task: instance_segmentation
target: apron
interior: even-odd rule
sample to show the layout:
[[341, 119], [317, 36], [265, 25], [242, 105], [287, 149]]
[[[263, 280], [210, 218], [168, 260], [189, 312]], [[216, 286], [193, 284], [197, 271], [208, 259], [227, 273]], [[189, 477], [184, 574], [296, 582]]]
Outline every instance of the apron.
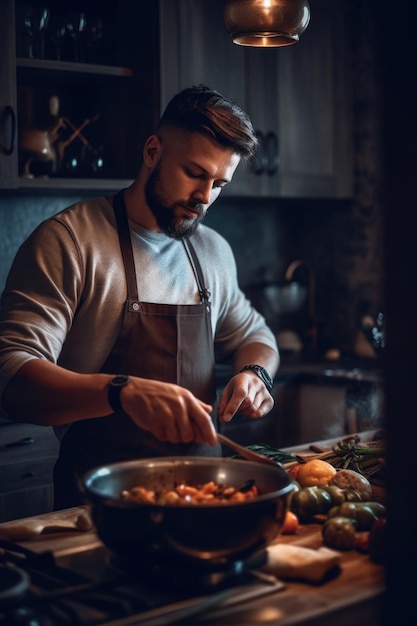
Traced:
[[[143, 302], [139, 300], [136, 274], [128, 221], [122, 190], [114, 197], [114, 207], [127, 284], [127, 294], [122, 325], [118, 338], [100, 372], [124, 374], [178, 384], [190, 390], [196, 397], [214, 406], [212, 419], [218, 429], [216, 399], [214, 346], [211, 322], [210, 292], [205, 288], [201, 268], [191, 242], [183, 240], [183, 244], [194, 273], [201, 298], [201, 303], [189, 305], [164, 304]], [[151, 433], [140, 428], [124, 413], [113, 413], [104, 417], [76, 422], [69, 427], [61, 442], [59, 457], [54, 470], [54, 509], [80, 505], [83, 499], [77, 487], [77, 479], [88, 469], [113, 462], [157, 456], [221, 456], [221, 445], [211, 446], [207, 444], [174, 444], [158, 440]]]

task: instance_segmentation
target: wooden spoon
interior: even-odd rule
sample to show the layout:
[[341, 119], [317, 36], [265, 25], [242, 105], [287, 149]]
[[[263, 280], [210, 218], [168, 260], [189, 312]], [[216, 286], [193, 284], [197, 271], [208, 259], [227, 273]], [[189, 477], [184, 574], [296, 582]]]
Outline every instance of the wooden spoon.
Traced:
[[271, 459], [255, 452], [241, 445], [222, 434], [218, 432], [217, 437], [219, 443], [227, 446], [233, 450], [242, 457], [250, 461], [258, 462], [274, 466], [276, 468], [279, 464]]

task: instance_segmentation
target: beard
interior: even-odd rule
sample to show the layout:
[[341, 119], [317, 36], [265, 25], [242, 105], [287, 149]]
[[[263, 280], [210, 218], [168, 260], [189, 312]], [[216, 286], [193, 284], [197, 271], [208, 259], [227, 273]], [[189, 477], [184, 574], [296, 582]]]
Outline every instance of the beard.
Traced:
[[[161, 188], [160, 177], [160, 167], [158, 165], [149, 177], [145, 187], [145, 195], [147, 203], [151, 211], [155, 218], [159, 228], [169, 237], [177, 239], [189, 238], [196, 230], [205, 217], [204, 209], [204, 205], [196, 201], [180, 201], [170, 205], [165, 204], [163, 198], [162, 194], [158, 193], [158, 187]], [[198, 212], [198, 216], [195, 217], [183, 216], [179, 218], [175, 216], [175, 209], [177, 206], [191, 209]]]

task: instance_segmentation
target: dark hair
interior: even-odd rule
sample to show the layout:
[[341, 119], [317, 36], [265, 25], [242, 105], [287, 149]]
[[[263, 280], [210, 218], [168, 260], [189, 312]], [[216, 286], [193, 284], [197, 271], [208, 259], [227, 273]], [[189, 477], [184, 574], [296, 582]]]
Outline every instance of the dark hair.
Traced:
[[183, 90], [171, 99], [162, 115], [158, 125], [158, 129], [165, 126], [172, 126], [179, 127], [191, 132], [199, 132], [213, 137], [217, 142], [226, 147], [231, 148], [245, 160], [253, 156], [258, 146], [258, 140], [250, 118], [239, 106], [216, 91], [204, 85], [198, 85]]

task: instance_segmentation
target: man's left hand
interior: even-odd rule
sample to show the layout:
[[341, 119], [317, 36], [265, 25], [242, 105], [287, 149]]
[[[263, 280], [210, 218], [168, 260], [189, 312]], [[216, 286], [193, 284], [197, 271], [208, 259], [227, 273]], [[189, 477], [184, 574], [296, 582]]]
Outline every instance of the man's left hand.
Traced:
[[250, 418], [255, 419], [262, 417], [271, 411], [274, 405], [274, 400], [261, 379], [253, 372], [249, 370], [235, 375], [227, 384], [222, 393], [219, 404], [219, 418], [221, 422], [229, 422], [237, 413], [242, 414]]

